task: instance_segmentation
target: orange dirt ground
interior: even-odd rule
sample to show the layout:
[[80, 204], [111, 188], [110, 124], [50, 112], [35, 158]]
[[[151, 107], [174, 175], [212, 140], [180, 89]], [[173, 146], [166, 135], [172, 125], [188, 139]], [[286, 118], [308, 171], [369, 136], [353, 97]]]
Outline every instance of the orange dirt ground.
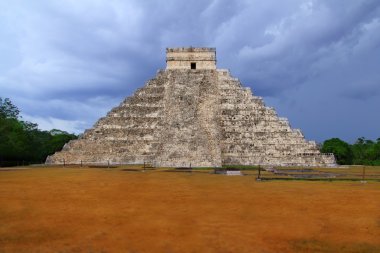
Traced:
[[118, 169], [84, 168], [34, 168], [0, 171], [0, 252], [135, 252], [260, 252], [264, 253], [281, 252], [380, 252], [380, 182], [361, 183], [348, 181], [336, 182], [281, 181], [256, 182], [254, 176], [237, 176], [213, 175], [206, 172], [191, 173], [181, 172], [175, 173], [154, 171], [144, 172], [123, 171]]

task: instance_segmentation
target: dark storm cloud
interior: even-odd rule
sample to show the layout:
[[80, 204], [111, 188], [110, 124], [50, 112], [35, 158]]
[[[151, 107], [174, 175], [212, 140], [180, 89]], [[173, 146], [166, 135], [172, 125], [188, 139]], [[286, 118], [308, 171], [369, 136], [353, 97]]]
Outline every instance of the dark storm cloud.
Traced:
[[[346, 120], [347, 111], [360, 114], [360, 118], [371, 125], [378, 125], [379, 121], [369, 115], [376, 113], [374, 107], [379, 107], [380, 81], [378, 68], [380, 56], [380, 3], [376, 0], [329, 1], [325, 0], [250, 1], [173, 1], [101, 1], [19, 1], [0, 2], [0, 97], [9, 97], [19, 106], [27, 119], [36, 121], [44, 128], [54, 127], [80, 132], [86, 127], [90, 127], [96, 120], [155, 75], [157, 69], [165, 67], [165, 48], [181, 46], [211, 46], [217, 48], [218, 67], [231, 69], [232, 74], [241, 79], [244, 84], [252, 87], [254, 93], [264, 97], [268, 104], [275, 106], [281, 116], [288, 116], [293, 125], [302, 128], [308, 137], [320, 140], [331, 135], [351, 140], [358, 136], [367, 135], [371, 139], [379, 136], [374, 128], [338, 131], [346, 126], [341, 123], [356, 125], [354, 121]], [[326, 128], [325, 121], [337, 122]], [[333, 105], [328, 101], [335, 101], [340, 106]]]
[[[370, 33], [376, 32], [377, 27], [370, 31], [365, 31], [365, 26], [373, 22], [379, 22], [375, 15], [379, 16], [379, 3], [375, 1], [368, 1], [360, 3], [359, 1], [345, 1], [333, 7], [328, 1], [324, 2], [311, 1], [303, 4], [290, 15], [283, 18], [275, 24], [267, 26], [266, 30], [257, 37], [268, 36], [272, 39], [262, 45], [247, 45], [240, 50], [240, 57], [245, 64], [241, 74], [247, 73], [252, 69], [251, 74], [246, 76], [247, 80], [256, 83], [256, 87], [264, 91], [264, 95], [275, 95], [289, 88], [304, 84], [309, 79], [313, 79], [317, 75], [322, 75], [330, 68], [340, 68], [340, 57], [345, 57], [348, 62], [359, 56], [351, 55], [362, 39]], [[363, 48], [371, 51], [376, 48]]]

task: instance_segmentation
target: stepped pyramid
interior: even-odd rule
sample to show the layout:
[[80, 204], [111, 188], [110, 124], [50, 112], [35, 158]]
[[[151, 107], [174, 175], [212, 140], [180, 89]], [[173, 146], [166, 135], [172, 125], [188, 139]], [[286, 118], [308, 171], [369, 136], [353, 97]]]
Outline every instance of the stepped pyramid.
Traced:
[[143, 88], [138, 89], [133, 96], [127, 98], [118, 106], [114, 108], [104, 117], [98, 120], [92, 129], [86, 130], [78, 140], [73, 140], [66, 144], [62, 150], [47, 158], [46, 163], [50, 164], [65, 163], [76, 164], [92, 162], [119, 164], [135, 164], [150, 163], [156, 166], [169, 167], [191, 166], [196, 167], [219, 167], [223, 165], [271, 165], [294, 166], [335, 166], [335, 157], [331, 154], [321, 154], [315, 142], [305, 140], [300, 130], [291, 128], [286, 118], [279, 118], [274, 109], [265, 106], [261, 97], [254, 96], [249, 88], [243, 87], [239, 80], [231, 76], [228, 70], [216, 69], [216, 48], [170, 48], [166, 50], [167, 66], [165, 70], [158, 71], [156, 77], [148, 81]]

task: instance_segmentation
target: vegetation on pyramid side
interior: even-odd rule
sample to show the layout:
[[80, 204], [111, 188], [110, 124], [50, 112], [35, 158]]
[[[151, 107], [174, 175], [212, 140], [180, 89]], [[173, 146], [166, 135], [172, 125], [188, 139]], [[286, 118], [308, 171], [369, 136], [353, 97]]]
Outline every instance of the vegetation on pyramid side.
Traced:
[[300, 130], [291, 128], [287, 119], [278, 117], [274, 109], [266, 107], [261, 97], [254, 96], [249, 88], [243, 87], [239, 80], [231, 76], [228, 70], [216, 69], [216, 48], [193, 48], [168, 48], [166, 52], [166, 70], [160, 70], [157, 75], [111, 111], [105, 117], [98, 120], [93, 128], [87, 130], [79, 139], [68, 142], [61, 151], [47, 158], [46, 163], [50, 164], [65, 163], [75, 164], [96, 162], [118, 164], [136, 164], [149, 163], [155, 166], [174, 167], [220, 167], [224, 165], [265, 165], [298, 166], [332, 166], [336, 164], [334, 154], [324, 154], [320, 152], [315, 142], [306, 140]]

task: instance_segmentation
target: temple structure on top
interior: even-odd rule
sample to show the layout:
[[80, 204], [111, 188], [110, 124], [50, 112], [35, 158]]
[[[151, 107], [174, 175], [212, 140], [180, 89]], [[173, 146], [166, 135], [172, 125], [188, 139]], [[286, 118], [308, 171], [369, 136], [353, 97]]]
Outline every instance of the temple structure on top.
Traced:
[[46, 163], [51, 164], [65, 163], [70, 164], [90, 163], [133, 164], [151, 163], [156, 166], [175, 167], [189, 166], [196, 167], [219, 167], [223, 165], [316, 166], [335, 166], [335, 157], [331, 154], [321, 154], [315, 142], [306, 140], [299, 129], [292, 129], [287, 119], [278, 117], [274, 109], [264, 105], [263, 98], [253, 95], [249, 88], [243, 87], [239, 80], [231, 76], [228, 70], [216, 69], [216, 48], [191, 48], [167, 48], [166, 53], [167, 68], [158, 72], [156, 76], [110, 111], [105, 117], [101, 118], [77, 140], [73, 140], [66, 144], [62, 150], [47, 158]]
[[209, 69], [216, 70], [216, 48], [195, 48], [191, 47], [189, 48], [167, 48], [166, 52], [166, 56], [167, 68], [168, 70], [173, 69]]

